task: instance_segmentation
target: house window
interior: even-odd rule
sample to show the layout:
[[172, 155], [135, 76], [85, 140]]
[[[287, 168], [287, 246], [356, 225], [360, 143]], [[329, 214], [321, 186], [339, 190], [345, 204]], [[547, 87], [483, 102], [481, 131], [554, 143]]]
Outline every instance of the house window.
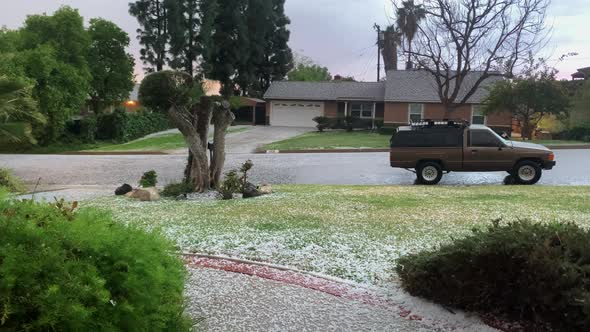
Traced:
[[371, 103], [351, 103], [350, 106], [350, 113], [352, 117], [359, 118], [369, 118], [369, 119], [373, 117], [373, 104]]
[[486, 124], [486, 117], [483, 112], [483, 109], [481, 105], [473, 105], [472, 107], [472, 111], [471, 124], [482, 125]]
[[419, 122], [423, 119], [424, 109], [424, 104], [409, 104], [409, 121], [410, 123], [415, 122]]

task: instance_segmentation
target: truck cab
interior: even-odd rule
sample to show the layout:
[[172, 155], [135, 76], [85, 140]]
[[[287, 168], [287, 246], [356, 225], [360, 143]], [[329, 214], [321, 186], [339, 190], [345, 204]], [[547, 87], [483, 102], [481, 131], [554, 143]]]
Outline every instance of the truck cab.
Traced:
[[542, 145], [513, 141], [505, 139], [488, 127], [481, 125], [472, 125], [463, 121], [442, 121], [425, 120], [406, 126], [399, 127], [391, 139], [390, 161], [391, 167], [415, 170], [418, 183], [431, 185], [439, 183], [442, 178], [444, 172], [462, 172], [507, 171], [517, 184], [535, 184], [540, 180], [543, 170], [550, 170], [556, 165], [553, 152]]

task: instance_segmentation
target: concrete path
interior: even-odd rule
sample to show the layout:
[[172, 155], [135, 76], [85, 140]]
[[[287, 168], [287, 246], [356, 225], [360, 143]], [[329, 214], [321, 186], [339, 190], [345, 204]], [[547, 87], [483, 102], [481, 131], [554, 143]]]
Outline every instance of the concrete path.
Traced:
[[253, 276], [206, 268], [189, 267], [189, 277], [185, 290], [187, 301], [187, 313], [197, 321], [200, 321], [199, 328], [205, 331], [246, 331], [251, 332], [266, 331], [323, 331], [345, 332], [380, 331], [471, 331], [485, 332], [496, 330], [487, 326], [475, 317], [469, 317], [462, 313], [453, 314], [433, 304], [424, 304], [425, 311], [431, 314], [430, 318], [412, 318], [399, 313], [399, 309], [394, 305], [370, 304], [344, 297], [335, 296], [320, 291]]

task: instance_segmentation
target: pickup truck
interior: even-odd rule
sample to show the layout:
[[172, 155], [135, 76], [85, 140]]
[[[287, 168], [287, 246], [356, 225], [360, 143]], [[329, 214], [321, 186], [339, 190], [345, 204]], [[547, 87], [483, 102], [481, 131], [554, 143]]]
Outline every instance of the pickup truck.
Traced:
[[517, 184], [530, 185], [535, 184], [540, 180], [543, 170], [550, 170], [556, 165], [554, 152], [541, 145], [523, 142], [518, 142], [505, 139], [488, 127], [481, 125], [470, 125], [464, 122], [425, 120], [406, 126], [399, 127], [391, 138], [390, 165], [395, 168], [402, 168], [415, 171], [418, 183], [428, 185], [438, 184], [442, 178], [444, 172], [480, 172], [505, 171], [509, 173], [512, 180]]

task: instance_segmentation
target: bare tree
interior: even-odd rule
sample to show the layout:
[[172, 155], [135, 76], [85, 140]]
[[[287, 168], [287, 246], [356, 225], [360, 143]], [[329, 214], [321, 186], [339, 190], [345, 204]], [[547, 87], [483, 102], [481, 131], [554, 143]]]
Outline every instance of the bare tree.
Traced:
[[492, 77], [504, 76], [512, 77], [514, 70], [527, 61], [530, 54], [535, 54], [544, 46], [548, 35], [545, 23], [546, 11], [550, 0], [425, 0], [422, 5], [427, 15], [418, 27], [413, 50], [403, 49], [417, 64], [419, 68], [432, 74], [440, 100], [449, 112], [466, 103], [474, 94], [483, 82]]

